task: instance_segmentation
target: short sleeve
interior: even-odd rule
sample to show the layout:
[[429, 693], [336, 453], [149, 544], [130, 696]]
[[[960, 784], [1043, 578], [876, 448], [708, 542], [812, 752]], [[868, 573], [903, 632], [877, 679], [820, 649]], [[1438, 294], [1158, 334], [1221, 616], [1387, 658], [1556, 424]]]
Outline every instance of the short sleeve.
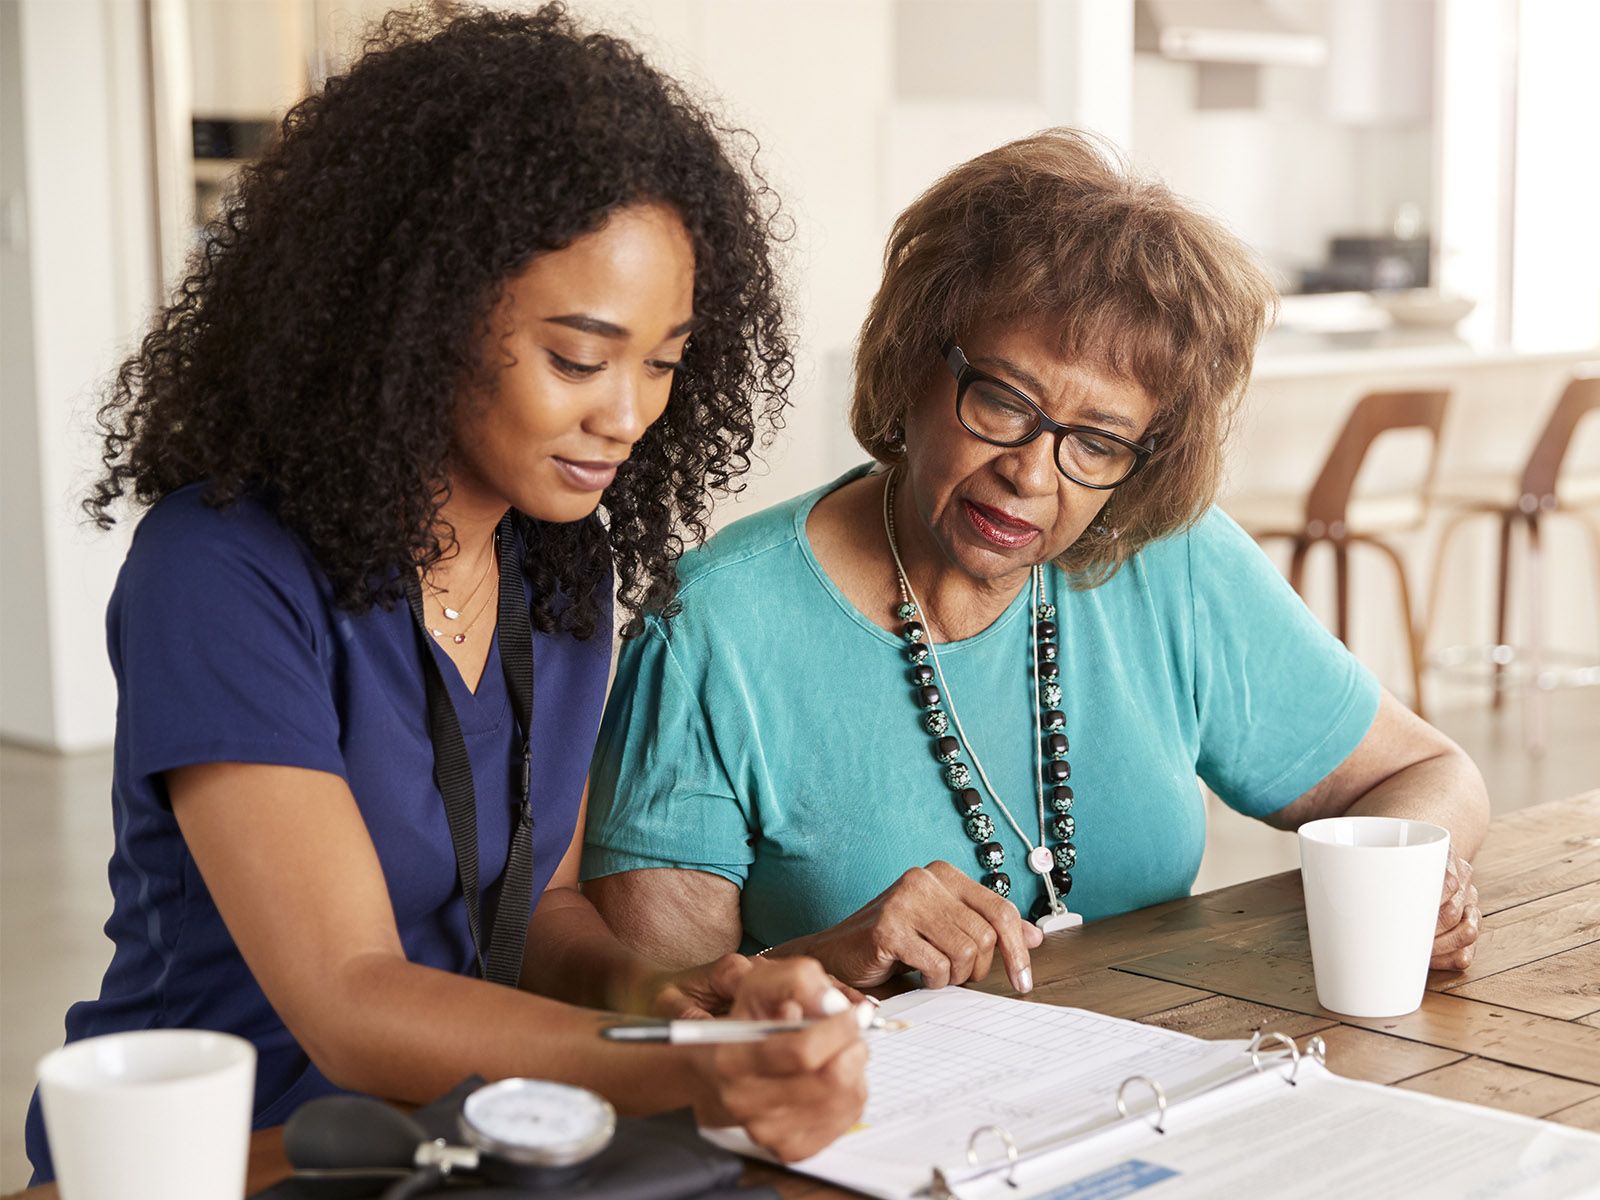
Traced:
[[1381, 691], [1375, 678], [1316, 618], [1254, 541], [1227, 515], [1214, 509], [1188, 535], [1193, 624], [1195, 699], [1199, 732], [1198, 773], [1227, 805], [1247, 815], [1260, 818], [1281, 809], [1324, 779], [1358, 746], [1376, 715]]
[[327, 625], [314, 567], [292, 536], [259, 506], [247, 502], [213, 511], [191, 493], [179, 493], [161, 502], [140, 523], [108, 612], [108, 641], [123, 703], [127, 761], [134, 775], [144, 779], [181, 766], [213, 762], [243, 762], [297, 766], [343, 775], [339, 720], [319, 647], [319, 626]]
[[624, 644], [591, 767], [588, 821], [581, 875], [586, 880], [636, 869], [671, 867], [701, 870], [724, 877], [742, 888], [754, 857], [755, 821], [739, 800], [718, 754], [699, 691], [690, 685], [660, 623], [652, 618], [641, 635]]

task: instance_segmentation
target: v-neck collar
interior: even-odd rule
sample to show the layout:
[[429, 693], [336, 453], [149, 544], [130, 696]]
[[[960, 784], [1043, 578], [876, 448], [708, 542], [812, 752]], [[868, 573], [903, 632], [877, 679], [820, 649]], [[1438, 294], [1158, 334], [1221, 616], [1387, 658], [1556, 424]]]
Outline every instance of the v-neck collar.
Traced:
[[[803, 557], [822, 587], [851, 621], [879, 641], [897, 648], [903, 648], [904, 640], [867, 617], [844, 594], [817, 558], [808, 536], [807, 523], [811, 511], [820, 500], [842, 487], [869, 474], [877, 464], [868, 463], [851, 469], [831, 484], [816, 491], [795, 509], [794, 533]], [[989, 626], [967, 638], [938, 644], [940, 655], [957, 654], [966, 649], [979, 646], [992, 637], [998, 636], [1028, 609], [1030, 587], [1025, 584], [1016, 596]], [[892, 565], [886, 565], [886, 570], [892, 570]]]
[[[492, 731], [504, 721], [509, 703], [509, 695], [499, 648], [500, 631], [497, 622], [477, 691], [469, 689], [457, 665], [433, 638], [427, 638], [429, 652], [436, 656], [447, 691], [464, 734]], [[407, 623], [411, 619], [407, 611]]]

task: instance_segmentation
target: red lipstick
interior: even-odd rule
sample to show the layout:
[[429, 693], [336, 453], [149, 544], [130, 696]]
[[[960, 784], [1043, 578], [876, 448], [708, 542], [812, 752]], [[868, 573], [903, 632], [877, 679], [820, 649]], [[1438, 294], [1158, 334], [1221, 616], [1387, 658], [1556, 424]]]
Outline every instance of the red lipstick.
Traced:
[[1035, 526], [1001, 510], [964, 498], [962, 503], [971, 524], [977, 533], [987, 542], [1005, 549], [1018, 549], [1032, 543], [1040, 534], [1040, 530]]

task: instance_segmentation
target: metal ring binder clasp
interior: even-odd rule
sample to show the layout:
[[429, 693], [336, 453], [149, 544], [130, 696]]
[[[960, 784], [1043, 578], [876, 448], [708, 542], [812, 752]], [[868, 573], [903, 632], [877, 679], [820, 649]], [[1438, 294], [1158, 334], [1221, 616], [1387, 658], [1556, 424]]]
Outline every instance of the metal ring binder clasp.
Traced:
[[1157, 1117], [1154, 1127], [1158, 1134], [1165, 1134], [1164, 1125], [1168, 1104], [1165, 1092], [1159, 1083], [1149, 1077], [1141, 1075], [1134, 1075], [1125, 1079], [1120, 1086], [1116, 1098], [1116, 1105], [1120, 1116], [1126, 1118], [1130, 1115], [1125, 1098], [1125, 1093], [1130, 1084], [1142, 1083], [1149, 1087], [1155, 1096], [1157, 1104]]
[[984, 1134], [991, 1133], [999, 1137], [1004, 1145], [1010, 1169], [1007, 1174], [1005, 1182], [1014, 1189], [1017, 1185], [1015, 1174], [1020, 1155], [1018, 1147], [1013, 1137], [1005, 1128], [994, 1125], [986, 1125], [978, 1128], [970, 1135], [966, 1151], [967, 1165], [976, 1166], [979, 1162], [977, 1148], [979, 1140]]
[[[1301, 1057], [1300, 1051], [1294, 1040], [1281, 1032], [1273, 1032], [1264, 1034], [1258, 1030], [1252, 1038], [1249, 1048], [1249, 1052], [1253, 1066], [1258, 1072], [1262, 1070], [1261, 1050], [1265, 1043], [1276, 1042], [1286, 1047], [1291, 1057], [1291, 1067], [1287, 1080], [1291, 1086], [1295, 1086]], [[1319, 1037], [1315, 1042], [1322, 1043]]]

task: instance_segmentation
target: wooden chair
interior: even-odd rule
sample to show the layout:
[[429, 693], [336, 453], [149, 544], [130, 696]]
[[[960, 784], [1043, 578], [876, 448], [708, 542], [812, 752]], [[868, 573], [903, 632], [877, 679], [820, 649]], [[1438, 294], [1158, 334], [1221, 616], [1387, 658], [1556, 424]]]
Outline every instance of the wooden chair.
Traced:
[[[1289, 583], [1303, 595], [1304, 566], [1311, 548], [1328, 542], [1334, 551], [1337, 637], [1349, 645], [1349, 548], [1358, 542], [1379, 549], [1395, 568], [1403, 626], [1410, 655], [1414, 711], [1423, 714], [1421, 633], [1414, 616], [1406, 564], [1387, 536], [1420, 529], [1427, 517], [1428, 489], [1436, 468], [1439, 437], [1448, 401], [1448, 391], [1380, 391], [1363, 396], [1356, 404], [1309, 492], [1302, 496], [1244, 495], [1223, 506], [1256, 540], [1285, 539], [1293, 543], [1289, 573]], [[1428, 434], [1427, 462], [1418, 484], [1407, 491], [1357, 495], [1355, 484], [1374, 441], [1386, 434], [1411, 428]]]
[[[1424, 636], [1431, 632], [1437, 613], [1447, 552], [1455, 535], [1473, 518], [1493, 517], [1499, 522], [1494, 641], [1486, 650], [1493, 688], [1492, 707], [1500, 709], [1507, 684], [1506, 669], [1518, 663], [1518, 650], [1508, 643], [1508, 610], [1511, 585], [1514, 531], [1521, 528], [1526, 544], [1525, 582], [1528, 611], [1527, 674], [1514, 682], [1531, 686], [1525, 717], [1525, 741], [1534, 750], [1543, 746], [1543, 693], [1552, 685], [1543, 671], [1543, 562], [1541, 526], [1546, 518], [1561, 515], [1577, 518], [1590, 536], [1594, 565], [1600, 574], [1600, 470], [1582, 472], [1566, 469], [1568, 453], [1580, 422], [1600, 410], [1600, 375], [1571, 379], [1536, 440], [1521, 473], [1465, 475], [1441, 481], [1433, 500], [1453, 513], [1440, 535], [1423, 627]], [[1462, 656], [1445, 654], [1440, 658], [1443, 666]]]

